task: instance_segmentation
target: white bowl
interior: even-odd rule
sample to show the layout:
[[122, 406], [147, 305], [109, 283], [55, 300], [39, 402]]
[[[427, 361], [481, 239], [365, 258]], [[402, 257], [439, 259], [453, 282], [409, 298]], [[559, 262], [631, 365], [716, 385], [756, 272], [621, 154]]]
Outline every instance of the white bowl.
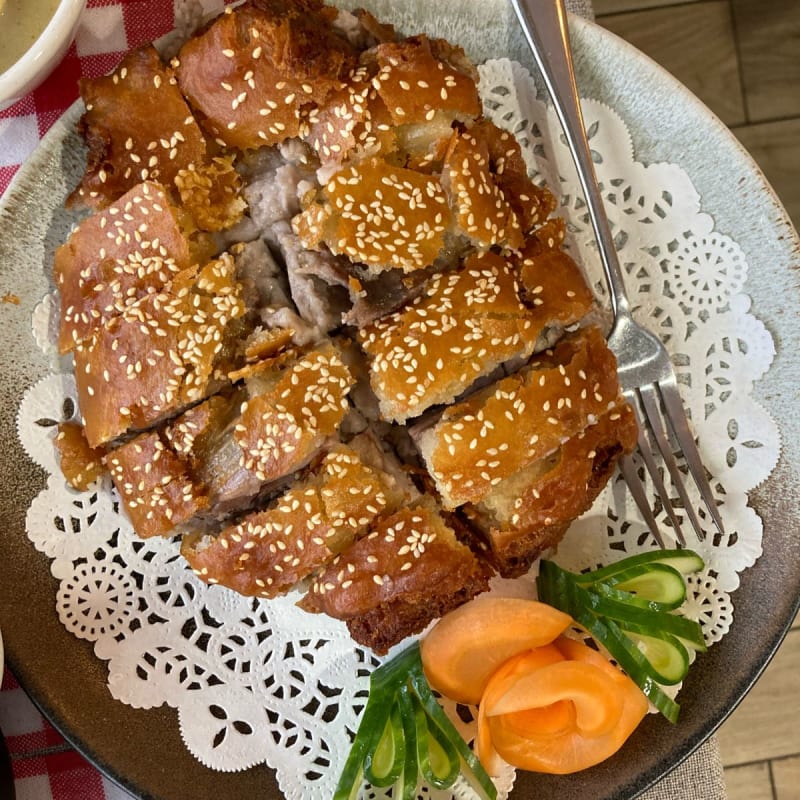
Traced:
[[75, 34], [86, 0], [61, 0], [53, 16], [41, 34], [31, 47], [8, 69], [0, 74], [0, 110], [4, 109], [24, 96], [39, 85], [59, 63], [70, 45]]

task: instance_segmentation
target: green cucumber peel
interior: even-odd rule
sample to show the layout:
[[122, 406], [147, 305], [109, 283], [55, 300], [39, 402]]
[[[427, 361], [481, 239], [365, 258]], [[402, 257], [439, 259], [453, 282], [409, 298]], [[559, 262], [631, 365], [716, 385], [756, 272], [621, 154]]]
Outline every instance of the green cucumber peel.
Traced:
[[370, 693], [352, 746], [333, 796], [333, 800], [354, 800], [364, 779], [378, 787], [393, 786], [393, 796], [405, 800], [413, 800], [420, 775], [435, 789], [450, 788], [462, 771], [482, 798], [496, 800], [496, 788], [475, 754], [461, 736], [437, 700], [425, 678], [420, 657], [419, 644], [415, 643], [397, 656], [374, 670], [370, 679]]
[[439, 789], [445, 789], [451, 787], [460, 773], [460, 757], [456, 747], [438, 725], [427, 717], [425, 710], [415, 694], [413, 698], [417, 737], [416, 740], [419, 771], [427, 782], [432, 786]]
[[662, 564], [672, 567], [682, 574], [686, 575], [700, 571], [704, 568], [705, 564], [702, 558], [694, 551], [687, 549], [671, 549], [669, 550], [655, 550], [647, 551], [630, 556], [608, 565], [579, 575], [582, 583], [585, 578], [589, 582], [602, 581], [624, 570], [642, 565], [653, 564]]
[[399, 705], [395, 697], [382, 737], [379, 740], [374, 750], [364, 758], [364, 776], [371, 785], [382, 788], [392, 786], [401, 776], [405, 760], [406, 740]]
[[[678, 683], [687, 675], [689, 660], [686, 647], [699, 651], [706, 650], [700, 624], [674, 613], [675, 600], [686, 592], [675, 584], [677, 578], [683, 583], [683, 575], [704, 566], [702, 559], [692, 551], [674, 550], [642, 553], [606, 567], [582, 574], [572, 573], [547, 560], [541, 560], [537, 583], [540, 599], [567, 613], [605, 648], [660, 712], [672, 723], [678, 719], [679, 705], [667, 695], [661, 687]], [[647, 659], [648, 643], [652, 653], [659, 655], [656, 664]], [[625, 591], [626, 586], [643, 588], [644, 592]], [[648, 593], [666, 601], [648, 599]], [[648, 586], [648, 571], [655, 582]]]
[[659, 563], [651, 563], [631, 567], [610, 577], [598, 584], [614, 588], [619, 591], [628, 593], [642, 602], [653, 603], [666, 610], [673, 610], [682, 605], [686, 597], [686, 587], [683, 575], [672, 566]]
[[628, 627], [623, 631], [626, 636], [634, 642], [643, 654], [653, 670], [653, 675], [657, 681], [663, 685], [674, 685], [679, 683], [688, 675], [689, 663], [688, 651], [680, 641], [669, 633], [637, 632]]

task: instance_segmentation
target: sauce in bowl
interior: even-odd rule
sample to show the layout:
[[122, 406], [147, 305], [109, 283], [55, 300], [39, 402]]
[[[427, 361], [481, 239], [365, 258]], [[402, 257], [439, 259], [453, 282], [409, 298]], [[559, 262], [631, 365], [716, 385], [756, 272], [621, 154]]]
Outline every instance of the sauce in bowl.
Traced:
[[0, 0], [0, 73], [5, 72], [31, 47], [47, 25], [59, 4], [59, 0]]

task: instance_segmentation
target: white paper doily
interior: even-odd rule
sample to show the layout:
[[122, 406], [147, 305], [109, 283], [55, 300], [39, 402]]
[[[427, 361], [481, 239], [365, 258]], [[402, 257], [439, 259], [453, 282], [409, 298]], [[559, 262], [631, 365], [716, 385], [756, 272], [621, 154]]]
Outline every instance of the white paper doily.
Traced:
[[[133, 707], [174, 706], [185, 745], [199, 761], [217, 770], [237, 771], [265, 762], [276, 770], [281, 790], [290, 799], [330, 798], [365, 700], [370, 668], [379, 662], [351, 641], [343, 623], [297, 610], [294, 595], [274, 601], [252, 600], [200, 582], [181, 559], [177, 541], [137, 539], [108, 481], [83, 494], [67, 488], [58, 468], [52, 442], [56, 423], [78, 416], [70, 374], [52, 374], [27, 390], [18, 414], [18, 434], [27, 453], [51, 475], [27, 513], [27, 533], [36, 548], [52, 560], [51, 572], [59, 581], [57, 612], [62, 623], [76, 636], [93, 642], [96, 655], [108, 663], [110, 693]], [[716, 231], [687, 175], [678, 165], [637, 163], [627, 126], [611, 108], [591, 100], [582, 106], [636, 315], [661, 334], [673, 356], [705, 464], [710, 468], [727, 534], [720, 536], [709, 519], [706, 540], [697, 541], [686, 524], [687, 543], [707, 561], [705, 573], [691, 578], [686, 614], [702, 622], [708, 642], [719, 641], [734, 620], [730, 593], [737, 588], [740, 574], [761, 554], [762, 522], [748, 505], [747, 493], [767, 477], [777, 462], [781, 444], [776, 424], [751, 395], [755, 383], [767, 370], [776, 352], [769, 332], [751, 313], [745, 286], [748, 267], [736, 242]], [[530, 169], [559, 194], [569, 225], [568, 244], [600, 295], [604, 286], [574, 169], [554, 115], [537, 97], [534, 83], [520, 66], [501, 59], [481, 66], [481, 88], [488, 117], [519, 136]], [[591, 511], [574, 524], [558, 549], [557, 562], [572, 570], [607, 562], [655, 546], [621, 480], [615, 479]], [[54, 302], [46, 297], [33, 315], [35, 340], [52, 356]], [[462, 785], [447, 793], [420, 788], [420, 797], [469, 797], [472, 791]], [[449, 707], [456, 724], [470, 740], [473, 728]], [[509, 769], [499, 782], [502, 797], [512, 788], [513, 772]], [[532, 581], [521, 579], [510, 590], [532, 592]], [[367, 789], [363, 797], [385, 796]]]

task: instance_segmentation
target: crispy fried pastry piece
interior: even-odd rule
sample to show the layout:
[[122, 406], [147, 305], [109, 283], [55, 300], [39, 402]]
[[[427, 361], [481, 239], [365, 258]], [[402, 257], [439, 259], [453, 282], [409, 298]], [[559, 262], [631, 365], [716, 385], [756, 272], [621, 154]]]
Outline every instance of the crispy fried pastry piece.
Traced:
[[[113, 457], [112, 475], [128, 508], [137, 533], [139, 521], [145, 525], [143, 535], [173, 535], [181, 525], [186, 532], [249, 509], [261, 495], [280, 490], [286, 481], [308, 465], [331, 440], [336, 441], [348, 390], [339, 384], [345, 371], [334, 347], [327, 345], [300, 356], [288, 353], [252, 367], [244, 386], [228, 387], [223, 391], [192, 407], [175, 418], [111, 451], [109, 463]], [[186, 502], [166, 512], [172, 496], [153, 488], [159, 507], [148, 515], [140, 506], [133, 476], [151, 471], [147, 464], [155, 448], [160, 454], [159, 480], [180, 487]], [[279, 409], [278, 415], [308, 422], [308, 427], [271, 425], [270, 415], [254, 416], [252, 408]], [[122, 481], [134, 487], [130, 494]]]
[[482, 106], [477, 88], [478, 72], [461, 49], [441, 39], [433, 39], [420, 35], [399, 41], [380, 44], [365, 54], [361, 60], [374, 61], [378, 67], [376, 79], [377, 91], [389, 110], [394, 124], [399, 126], [432, 121], [440, 113], [452, 120], [469, 121], [481, 115]]
[[430, 501], [420, 501], [379, 520], [371, 526], [370, 533], [353, 544], [334, 560], [313, 582], [311, 588], [299, 605], [307, 611], [322, 612], [345, 621], [353, 639], [381, 654], [405, 637], [423, 630], [428, 623], [488, 588], [489, 568], [475, 557], [468, 547], [458, 542], [452, 529], [444, 521]]
[[184, 271], [165, 290], [146, 295], [107, 321], [74, 350], [76, 383], [88, 443], [93, 447], [106, 443], [128, 431], [146, 428], [215, 392], [224, 381], [224, 370], [241, 333], [235, 322], [245, 314], [232, 257], [225, 255], [200, 269], [196, 267]]
[[515, 250], [522, 246], [524, 239], [520, 220], [493, 175], [487, 142], [473, 134], [471, 130], [453, 132], [443, 165], [442, 179], [456, 224], [478, 250], [484, 251], [494, 246]]
[[175, 528], [207, 508], [209, 504], [206, 488], [191, 475], [184, 460], [170, 448], [159, 431], [151, 431], [140, 435], [109, 453], [106, 461], [113, 479], [136, 533], [143, 538], [170, 535]]
[[[539, 276], [530, 293], [540, 304], [522, 302], [527, 289], [518, 281], [516, 266], [496, 253], [471, 256], [460, 271], [435, 276], [426, 286], [424, 292], [406, 307], [367, 326], [359, 332], [359, 341], [371, 360], [371, 384], [386, 419], [403, 421], [419, 415], [431, 406], [449, 402], [469, 388], [479, 378], [489, 374], [499, 365], [513, 358], [526, 358], [541, 344], [543, 333], [548, 326], [573, 324], [592, 306], [582, 276], [573, 262], [558, 263], [552, 273]], [[575, 291], [575, 298], [564, 298], [565, 291]]]
[[68, 206], [84, 205], [98, 209], [103, 208], [142, 181], [151, 180], [170, 186], [178, 172], [206, 161], [206, 140], [176, 84], [172, 70], [163, 64], [155, 49], [149, 45], [129, 53], [109, 76], [81, 81], [79, 90], [87, 109], [78, 125], [89, 149], [86, 171], [80, 184], [67, 201]]
[[548, 224], [550, 215], [556, 206], [555, 198], [547, 189], [536, 186], [529, 177], [519, 144], [513, 135], [483, 118], [467, 128], [459, 128], [452, 133], [442, 168], [442, 179], [458, 229], [467, 236], [472, 245], [481, 250], [497, 247], [514, 250], [529, 244], [529, 234]]
[[60, 457], [61, 470], [69, 484], [74, 488], [81, 491], [88, 489], [90, 485], [107, 472], [103, 462], [104, 454], [103, 448], [95, 449], [91, 448], [86, 440], [82, 426], [76, 423], [67, 422], [58, 424], [58, 430], [55, 440], [55, 445]]
[[202, 125], [214, 137], [225, 145], [243, 150], [277, 144], [298, 135], [310, 110], [324, 101], [332, 90], [337, 87], [355, 65], [356, 53], [345, 37], [334, 31], [330, 24], [337, 12], [318, 0], [252, 0], [233, 10], [229, 8], [202, 33], [189, 40], [180, 51], [176, 64], [176, 73], [180, 88], [192, 107], [200, 112]]
[[181, 210], [171, 203], [163, 185], [147, 181], [135, 187], [108, 208], [86, 219], [55, 252], [54, 278], [61, 295], [61, 320], [58, 347], [63, 354], [91, 336], [100, 326], [151, 291], [159, 291], [179, 273], [194, 263], [200, 252], [191, 237], [191, 227]]
[[326, 564], [363, 534], [378, 515], [395, 510], [413, 497], [391, 475], [366, 462], [356, 450], [343, 444], [330, 450], [308, 476], [295, 484], [264, 510], [251, 513], [213, 538], [199, 535], [184, 538], [181, 551], [196, 574], [208, 583], [219, 583], [247, 596], [275, 597], [286, 592], [299, 581]]
[[377, 274], [386, 269], [397, 268], [407, 272], [424, 268], [434, 263], [445, 245], [445, 234], [450, 222], [450, 214], [441, 184], [437, 177], [394, 166], [379, 158], [372, 158], [345, 168], [338, 172], [316, 196], [305, 200], [305, 210], [292, 222], [303, 245], [310, 249], [319, 249], [324, 242], [334, 254], [345, 254], [352, 262], [363, 262], [371, 273]]
[[224, 230], [233, 226], [241, 220], [247, 205], [241, 194], [242, 186], [241, 178], [234, 168], [232, 155], [221, 157], [215, 157], [208, 163], [191, 166], [178, 172], [175, 177], [175, 184], [180, 195], [182, 205], [191, 215], [200, 230], [211, 232]]
[[453, 509], [467, 502], [480, 503], [498, 485], [556, 451], [565, 439], [576, 436], [607, 412], [621, 405], [615, 359], [598, 327], [590, 327], [563, 338], [554, 349], [543, 354], [525, 368], [477, 392], [472, 396], [445, 409], [438, 423], [418, 434], [417, 443], [446, 509]]
[[482, 118], [469, 127], [468, 133], [482, 148], [486, 147], [488, 154], [488, 168], [493, 180], [502, 192], [504, 197], [514, 210], [524, 233], [528, 233], [546, 222], [557, 206], [556, 197], [545, 187], [539, 187], [530, 179], [518, 140], [511, 133], [498, 127], [489, 120]]
[[323, 166], [340, 165], [346, 161], [354, 161], [379, 154], [384, 157], [397, 151], [397, 138], [394, 125], [389, 111], [373, 85], [374, 69], [362, 64], [341, 87], [330, 94], [324, 105], [310, 112], [305, 140], [313, 149]]
[[319, 450], [328, 437], [335, 435], [349, 407], [347, 396], [353, 383], [353, 378], [335, 346], [329, 343], [302, 356], [279, 371], [271, 370], [250, 377], [251, 397], [243, 406], [234, 430], [234, 437], [242, 452], [242, 465], [263, 480], [269, 475], [284, 475], [306, 464]]
[[594, 297], [585, 280], [582, 271], [569, 254], [555, 246], [561, 240], [553, 238], [559, 234], [559, 230], [549, 235], [549, 222], [542, 229], [553, 246], [543, 246], [536, 237], [529, 237], [523, 249], [511, 259], [517, 265], [522, 298], [530, 310], [530, 317], [534, 326], [540, 329], [545, 326], [557, 326], [563, 329], [573, 324], [588, 314], [594, 306]]
[[342, 88], [331, 94], [326, 102], [310, 114], [307, 140], [316, 151], [323, 165], [338, 164], [379, 154], [384, 158], [390, 155], [401, 165], [428, 172], [442, 162], [454, 121], [470, 122], [480, 115], [481, 105], [477, 90], [477, 72], [461, 50], [421, 35], [397, 42], [384, 42], [361, 54], [359, 66], [348, 79]]
[[633, 411], [627, 403], [621, 403], [583, 431], [567, 440], [551, 455], [534, 463], [493, 487], [479, 505], [462, 507], [463, 512], [481, 532], [490, 549], [492, 563], [503, 577], [518, 577], [526, 572], [543, 551], [558, 544], [571, 522], [588, 510], [607, 483], [619, 459], [634, 449], [637, 439], [637, 427]]

